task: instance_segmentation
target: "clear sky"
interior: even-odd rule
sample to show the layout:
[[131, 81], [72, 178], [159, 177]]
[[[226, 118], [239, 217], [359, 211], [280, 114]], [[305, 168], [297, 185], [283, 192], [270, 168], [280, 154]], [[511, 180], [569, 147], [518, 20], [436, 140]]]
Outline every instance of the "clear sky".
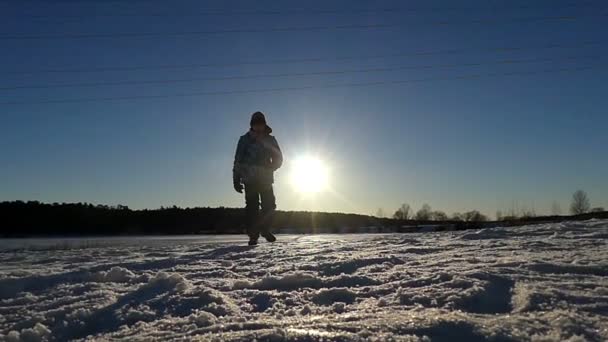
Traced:
[[[247, 131], [251, 112], [264, 110], [285, 155], [286, 165], [275, 175], [279, 209], [373, 213], [380, 207], [390, 214], [404, 201], [418, 209], [425, 202], [448, 213], [476, 209], [492, 216], [496, 210], [527, 206], [545, 214], [556, 199], [565, 213], [572, 191], [586, 189], [594, 206], [608, 206], [608, 123], [607, 46], [608, 4], [603, 1], [277, 1], [10, 1], [0, 5], [0, 200], [39, 200], [47, 202], [86, 202], [127, 205], [133, 208], [155, 208], [161, 206], [243, 206], [243, 198], [231, 189], [232, 160], [238, 137]], [[330, 167], [329, 191], [303, 197], [288, 183], [293, 159], [310, 154], [316, 155]]]

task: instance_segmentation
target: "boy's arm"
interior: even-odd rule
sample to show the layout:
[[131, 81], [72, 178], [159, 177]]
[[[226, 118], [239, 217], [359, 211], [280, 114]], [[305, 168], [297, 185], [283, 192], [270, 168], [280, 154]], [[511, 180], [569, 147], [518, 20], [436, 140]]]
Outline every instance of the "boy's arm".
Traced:
[[271, 166], [273, 170], [277, 170], [278, 169], [282, 166], [283, 160], [283, 156], [280, 148], [278, 142], [274, 136], [272, 136], [272, 145], [273, 145], [271, 149], [272, 151], [272, 162]]
[[237, 184], [241, 184], [241, 175], [240, 168], [241, 168], [240, 164], [242, 160], [243, 156], [243, 150], [244, 146], [243, 137], [240, 137], [237, 146], [234, 159], [233, 168], [233, 182], [235, 186], [235, 188]]

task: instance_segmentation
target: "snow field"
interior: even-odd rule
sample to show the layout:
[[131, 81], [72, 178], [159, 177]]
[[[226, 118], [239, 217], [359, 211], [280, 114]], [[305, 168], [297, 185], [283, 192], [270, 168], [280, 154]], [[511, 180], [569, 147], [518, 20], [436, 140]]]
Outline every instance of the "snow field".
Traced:
[[0, 341], [100, 340], [118, 339], [140, 341], [174, 339], [212, 341], [426, 341], [608, 341], [608, 221], [588, 221], [469, 231], [408, 234], [279, 236], [279, 243], [245, 247], [245, 240], [197, 239], [147, 239], [127, 238], [121, 241], [76, 244], [74, 248], [47, 243], [31, 248], [13, 248], [5, 244], [0, 253]]

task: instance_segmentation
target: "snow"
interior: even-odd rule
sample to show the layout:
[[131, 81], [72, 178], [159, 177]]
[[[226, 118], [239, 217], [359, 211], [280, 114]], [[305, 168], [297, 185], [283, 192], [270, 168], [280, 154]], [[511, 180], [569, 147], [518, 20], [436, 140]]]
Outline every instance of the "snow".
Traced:
[[294, 341], [486, 341], [608, 341], [608, 219], [506, 228], [489, 228], [476, 231], [399, 234], [317, 235], [281, 235], [277, 243], [248, 247], [244, 236], [203, 236], [197, 237], [0, 240], [0, 341], [111, 340]]

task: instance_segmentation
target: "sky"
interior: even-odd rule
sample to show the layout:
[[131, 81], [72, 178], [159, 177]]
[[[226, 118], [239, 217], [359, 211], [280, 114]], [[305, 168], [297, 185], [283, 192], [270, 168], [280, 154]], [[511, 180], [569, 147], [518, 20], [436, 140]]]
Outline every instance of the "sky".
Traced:
[[[566, 214], [572, 192], [586, 189], [593, 206], [608, 207], [608, 158], [607, 67], [608, 4], [601, 1], [322, 1], [173, 1], [13, 1], [0, 5], [0, 200], [38, 200], [46, 202], [89, 202], [143, 208], [166, 206], [244, 206], [243, 197], [232, 189], [232, 163], [238, 137], [248, 130], [250, 114], [263, 110], [285, 155], [285, 164], [276, 174], [275, 190], [279, 209], [333, 211], [372, 214], [380, 208], [389, 215], [405, 202], [417, 209], [424, 203], [449, 213], [476, 209], [493, 216], [496, 210], [533, 209], [538, 213], [549, 213], [555, 200]], [[290, 182], [295, 160], [308, 155], [319, 157], [329, 168], [328, 190], [311, 195], [298, 192]]]

